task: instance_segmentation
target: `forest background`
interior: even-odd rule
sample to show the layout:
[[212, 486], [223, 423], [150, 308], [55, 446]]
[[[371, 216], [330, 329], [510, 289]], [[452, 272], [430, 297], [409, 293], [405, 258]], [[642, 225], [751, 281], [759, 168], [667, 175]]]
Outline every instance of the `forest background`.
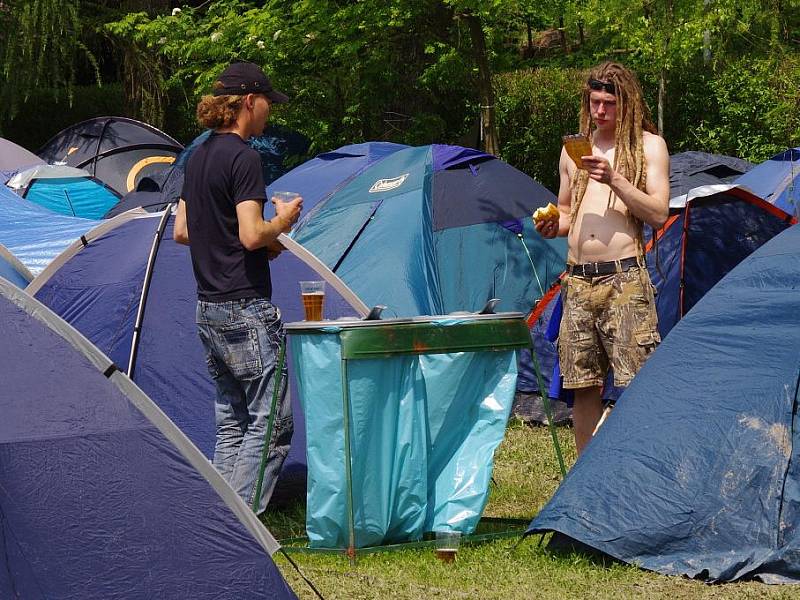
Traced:
[[554, 190], [562, 135], [576, 131], [580, 83], [584, 69], [603, 59], [617, 60], [637, 70], [653, 115], [672, 152], [695, 150], [731, 155], [759, 162], [788, 147], [800, 145], [800, 0], [262, 0], [194, 0], [187, 5], [165, 0], [0, 0], [0, 134], [34, 151], [62, 128], [96, 115], [125, 115], [153, 124], [186, 144], [201, 131], [194, 118], [195, 103], [226, 64], [235, 59], [255, 61], [271, 74], [275, 87], [292, 96], [292, 102], [275, 110], [273, 121], [303, 133], [311, 142], [309, 156], [351, 143], [377, 139], [409, 144], [450, 143], [487, 149]]

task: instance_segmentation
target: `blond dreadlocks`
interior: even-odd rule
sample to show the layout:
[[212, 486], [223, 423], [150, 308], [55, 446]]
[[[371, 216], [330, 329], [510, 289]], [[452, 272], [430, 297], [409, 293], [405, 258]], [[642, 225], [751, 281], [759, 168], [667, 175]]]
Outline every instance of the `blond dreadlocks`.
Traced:
[[[590, 70], [583, 88], [580, 113], [580, 132], [592, 139], [591, 117], [589, 100], [591, 91], [588, 82], [592, 79], [614, 84], [616, 103], [616, 114], [614, 170], [622, 175], [637, 188], [644, 191], [646, 182], [646, 165], [643, 146], [643, 130], [653, 133], [657, 131], [650, 118], [649, 111], [643, 99], [641, 87], [635, 74], [619, 63], [605, 62]], [[589, 181], [589, 176], [587, 170], [577, 169], [571, 181], [573, 193], [570, 219], [574, 224]], [[629, 212], [629, 218], [636, 220]]]

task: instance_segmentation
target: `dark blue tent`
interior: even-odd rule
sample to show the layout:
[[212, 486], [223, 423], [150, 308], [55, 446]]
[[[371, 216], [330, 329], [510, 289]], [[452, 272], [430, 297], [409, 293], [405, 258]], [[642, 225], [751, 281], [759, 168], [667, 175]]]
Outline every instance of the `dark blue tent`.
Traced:
[[786, 230], [748, 257], [697, 303], [650, 358], [548, 504], [533, 521], [528, 532], [555, 531], [619, 559], [666, 574], [691, 576], [717, 582], [757, 576], [766, 582], [800, 582], [800, 425], [797, 421], [800, 377], [800, 293], [800, 226]]
[[[129, 375], [200, 449], [208, 457], [212, 457], [215, 439], [214, 416], [214, 387], [207, 370], [205, 356], [195, 327], [196, 287], [188, 248], [172, 241], [172, 217], [163, 213], [126, 213], [106, 222], [62, 253], [27, 289], [82, 333]], [[303, 320], [303, 312], [298, 281], [327, 278], [330, 282], [326, 296], [326, 315], [329, 319], [366, 313], [366, 307], [342, 285], [340, 294], [334, 286], [341, 283], [327, 269], [290, 240], [286, 240], [292, 248], [270, 263], [273, 285], [273, 300], [280, 309], [284, 322]], [[284, 498], [303, 495], [306, 471], [304, 420], [291, 376], [290, 389], [295, 417], [295, 434], [276, 494]], [[155, 238], [160, 226], [165, 228], [162, 239]]]
[[0, 598], [79, 598], [103, 600], [141, 598], [295, 598], [270, 557], [278, 548], [277, 542], [191, 443], [141, 391], [79, 333], [31, 297], [0, 278], [0, 380], [3, 392], [0, 396], [0, 529], [3, 551], [0, 561]]
[[765, 161], [755, 166], [752, 170], [738, 178], [734, 183], [748, 188], [763, 199], [796, 218], [800, 218], [800, 148], [792, 148], [780, 153]]
[[183, 148], [181, 144], [165, 133], [150, 125], [129, 118], [105, 116], [90, 119], [64, 129], [52, 138], [38, 151], [38, 155], [49, 163], [57, 163], [84, 169], [114, 190], [120, 196], [134, 190], [141, 178], [159, 172], [170, 165]]

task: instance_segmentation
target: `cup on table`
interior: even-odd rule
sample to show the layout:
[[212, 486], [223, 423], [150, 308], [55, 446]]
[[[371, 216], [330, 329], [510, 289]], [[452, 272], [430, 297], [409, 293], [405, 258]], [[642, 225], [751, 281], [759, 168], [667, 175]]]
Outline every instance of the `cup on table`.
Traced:
[[295, 192], [285, 191], [276, 191], [272, 193], [271, 199], [276, 199], [282, 202], [289, 202], [297, 198], [300, 194]]
[[459, 548], [461, 533], [450, 531], [435, 531], [436, 543], [436, 548], [435, 553], [437, 558], [445, 563], [453, 563]]
[[323, 312], [325, 293], [325, 281], [300, 281], [301, 294], [304, 308], [306, 321], [320, 321], [324, 319]]

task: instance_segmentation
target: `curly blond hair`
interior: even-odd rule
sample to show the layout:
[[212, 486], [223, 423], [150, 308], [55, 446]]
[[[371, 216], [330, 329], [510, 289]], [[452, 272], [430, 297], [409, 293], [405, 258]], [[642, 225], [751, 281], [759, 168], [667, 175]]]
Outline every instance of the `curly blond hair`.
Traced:
[[[198, 104], [196, 111], [196, 115], [199, 122], [205, 128], [215, 129], [232, 126], [236, 121], [238, 115], [242, 107], [245, 96], [239, 95], [223, 95], [219, 96], [209, 95], [204, 95]], [[214, 89], [224, 85], [218, 81], [214, 83]]]
[[[592, 140], [590, 101], [591, 89], [588, 82], [592, 79], [613, 83], [615, 88], [616, 113], [614, 170], [621, 174], [640, 190], [645, 190], [646, 180], [646, 163], [644, 153], [643, 132], [657, 133], [656, 129], [652, 122], [648, 107], [644, 101], [641, 86], [635, 74], [624, 66], [618, 63], [608, 61], [597, 65], [588, 72], [582, 93], [579, 123], [580, 132]], [[588, 172], [578, 168], [572, 178], [573, 200], [571, 210], [571, 223], [575, 222], [581, 202], [585, 194], [589, 179]]]

